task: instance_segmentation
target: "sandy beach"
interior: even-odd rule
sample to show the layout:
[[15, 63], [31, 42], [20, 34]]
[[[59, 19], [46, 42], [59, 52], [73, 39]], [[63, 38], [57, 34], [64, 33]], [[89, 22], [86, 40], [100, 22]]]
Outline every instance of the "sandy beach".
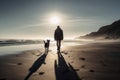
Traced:
[[43, 49], [39, 49], [33, 50], [24, 51], [18, 54], [14, 54], [3, 56], [0, 57], [0, 80], [120, 80], [120, 63], [119, 65], [120, 59], [120, 42], [97, 42], [95, 43], [90, 43], [83, 45], [70, 45], [72, 46], [63, 45], [62, 49], [60, 53], [57, 53], [56, 48], [55, 46], [48, 51], [48, 52]]

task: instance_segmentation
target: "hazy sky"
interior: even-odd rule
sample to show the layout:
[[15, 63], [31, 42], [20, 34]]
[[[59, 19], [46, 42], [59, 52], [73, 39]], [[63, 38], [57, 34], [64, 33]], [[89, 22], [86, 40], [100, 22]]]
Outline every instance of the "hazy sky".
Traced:
[[0, 0], [0, 38], [42, 38], [49, 37], [53, 38], [54, 31], [57, 25], [54, 25], [50, 23], [50, 17], [56, 15], [61, 19], [61, 23], [59, 24], [64, 31], [65, 37], [66, 38], [70, 37], [74, 37], [82, 35], [88, 33], [92, 31], [96, 31], [102, 26], [110, 24], [115, 21], [119, 19], [120, 19], [120, 0]]

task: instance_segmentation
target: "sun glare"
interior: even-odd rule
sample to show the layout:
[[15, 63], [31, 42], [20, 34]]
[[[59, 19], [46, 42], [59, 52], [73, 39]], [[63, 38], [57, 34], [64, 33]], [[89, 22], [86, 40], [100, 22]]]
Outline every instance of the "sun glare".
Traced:
[[61, 20], [60, 21], [60, 17], [56, 16], [52, 16], [50, 19], [50, 22], [53, 24], [59, 24]]

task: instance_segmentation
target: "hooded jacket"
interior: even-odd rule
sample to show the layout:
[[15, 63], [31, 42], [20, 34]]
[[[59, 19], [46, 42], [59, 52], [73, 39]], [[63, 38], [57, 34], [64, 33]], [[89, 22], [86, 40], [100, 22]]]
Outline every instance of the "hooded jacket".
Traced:
[[63, 40], [63, 30], [58, 26], [54, 33], [54, 39], [57, 40]]

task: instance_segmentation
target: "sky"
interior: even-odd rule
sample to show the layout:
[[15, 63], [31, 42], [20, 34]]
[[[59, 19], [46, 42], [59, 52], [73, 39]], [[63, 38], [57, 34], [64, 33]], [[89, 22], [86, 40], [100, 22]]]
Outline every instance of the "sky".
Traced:
[[[37, 39], [54, 38], [54, 31], [59, 24], [62, 29], [63, 29], [65, 38], [72, 38], [87, 34], [88, 33], [95, 31], [96, 31], [102, 26], [108, 25], [115, 21], [120, 19], [120, 0], [0, 0], [0, 39], [10, 38], [13, 39], [17, 38], [22, 39]], [[55, 16], [59, 17], [60, 21], [60, 23], [56, 24], [52, 24], [50, 20], [50, 18]]]

